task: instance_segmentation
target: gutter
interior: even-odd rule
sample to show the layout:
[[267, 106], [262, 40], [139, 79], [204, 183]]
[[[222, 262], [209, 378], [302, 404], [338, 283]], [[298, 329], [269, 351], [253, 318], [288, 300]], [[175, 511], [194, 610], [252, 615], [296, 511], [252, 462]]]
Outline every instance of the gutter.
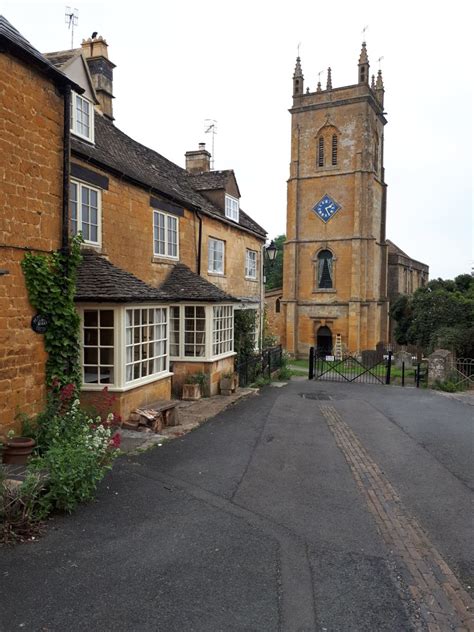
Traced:
[[61, 246], [63, 252], [66, 253], [69, 251], [69, 220], [70, 188], [69, 184], [70, 176], [70, 163], [71, 149], [70, 126], [71, 92], [71, 85], [66, 85], [63, 92], [64, 96], [63, 151], [63, 179], [62, 202], [62, 223]]
[[199, 212], [196, 208], [195, 212], [198, 218], [199, 222], [198, 242], [197, 265], [197, 273], [200, 277], [201, 273], [201, 266], [202, 244], [202, 218]]

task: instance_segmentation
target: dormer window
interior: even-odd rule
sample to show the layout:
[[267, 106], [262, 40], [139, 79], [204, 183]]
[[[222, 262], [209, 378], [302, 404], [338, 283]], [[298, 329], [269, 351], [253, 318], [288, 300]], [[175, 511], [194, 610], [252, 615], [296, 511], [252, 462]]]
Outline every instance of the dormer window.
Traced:
[[73, 92], [72, 94], [71, 111], [71, 132], [78, 136], [91, 142], [94, 142], [94, 110], [92, 102], [85, 98]]
[[238, 199], [226, 194], [225, 197], [225, 213], [226, 217], [236, 222], [240, 221], [239, 220], [239, 203]]

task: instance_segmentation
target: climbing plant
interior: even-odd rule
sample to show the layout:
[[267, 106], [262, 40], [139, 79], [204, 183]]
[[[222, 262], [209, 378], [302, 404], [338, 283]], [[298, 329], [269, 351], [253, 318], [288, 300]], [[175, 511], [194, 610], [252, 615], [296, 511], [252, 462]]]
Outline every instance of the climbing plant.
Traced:
[[79, 330], [80, 320], [74, 304], [77, 270], [81, 260], [80, 245], [82, 238], [78, 236], [72, 238], [68, 249], [47, 254], [27, 253], [22, 262], [22, 266], [30, 303], [40, 314], [48, 318], [48, 328], [44, 335], [45, 348], [48, 354], [46, 366], [46, 383], [49, 388], [58, 390], [68, 384], [73, 384], [78, 392], [81, 382], [81, 374], [79, 360]]

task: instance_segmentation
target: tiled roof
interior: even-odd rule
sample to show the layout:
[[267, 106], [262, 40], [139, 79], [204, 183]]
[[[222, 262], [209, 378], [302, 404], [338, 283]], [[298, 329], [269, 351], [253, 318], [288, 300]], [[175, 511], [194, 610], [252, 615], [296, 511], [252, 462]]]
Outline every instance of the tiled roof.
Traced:
[[232, 170], [220, 170], [218, 171], [211, 171], [196, 173], [189, 173], [188, 178], [193, 188], [198, 191], [203, 190], [212, 190], [225, 188], [229, 177], [234, 175]]
[[408, 258], [411, 258], [407, 254], [398, 247], [395, 243], [390, 240], [386, 239], [386, 243], [388, 246], [388, 252], [391, 254], [396, 254], [404, 256]]
[[12, 25], [4, 16], [0, 15], [0, 42], [4, 42], [12, 53], [16, 55], [28, 63], [32, 63], [56, 83], [62, 85], [70, 84], [77, 92], [82, 93], [84, 90], [73, 82], [42, 54], [29, 43]]
[[58, 51], [54, 52], [44, 53], [44, 56], [55, 66], [60, 67], [73, 58], [79, 55], [82, 49], [69, 49], [71, 50]]
[[[187, 171], [170, 161], [160, 154], [132, 139], [121, 131], [110, 121], [98, 114], [95, 118], [95, 145], [90, 144], [72, 136], [72, 150], [74, 154], [81, 157], [127, 176], [139, 184], [144, 185], [180, 203], [184, 206], [191, 209], [198, 209], [227, 223], [235, 224], [231, 221], [226, 219], [223, 211], [219, 209], [198, 192], [192, 185]], [[240, 210], [240, 220], [239, 225], [264, 238], [267, 232], [244, 212]]]
[[173, 268], [164, 282], [159, 288], [168, 298], [168, 300], [175, 302], [239, 302], [237, 299], [195, 273], [184, 264], [178, 263]]
[[79, 302], [125, 302], [166, 301], [167, 297], [162, 291], [147, 284], [136, 277], [132, 274], [117, 267], [93, 251], [83, 251], [82, 260], [78, 272], [75, 300]]

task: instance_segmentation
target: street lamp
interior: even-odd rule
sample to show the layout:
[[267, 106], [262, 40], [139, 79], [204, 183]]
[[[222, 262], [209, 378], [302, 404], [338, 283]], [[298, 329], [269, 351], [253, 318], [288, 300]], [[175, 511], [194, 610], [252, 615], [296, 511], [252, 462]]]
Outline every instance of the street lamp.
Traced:
[[266, 254], [270, 265], [271, 268], [272, 266], [274, 261], [275, 261], [277, 253], [277, 248], [275, 245], [274, 240], [271, 240], [270, 244], [269, 245], [265, 250], [266, 250]]

